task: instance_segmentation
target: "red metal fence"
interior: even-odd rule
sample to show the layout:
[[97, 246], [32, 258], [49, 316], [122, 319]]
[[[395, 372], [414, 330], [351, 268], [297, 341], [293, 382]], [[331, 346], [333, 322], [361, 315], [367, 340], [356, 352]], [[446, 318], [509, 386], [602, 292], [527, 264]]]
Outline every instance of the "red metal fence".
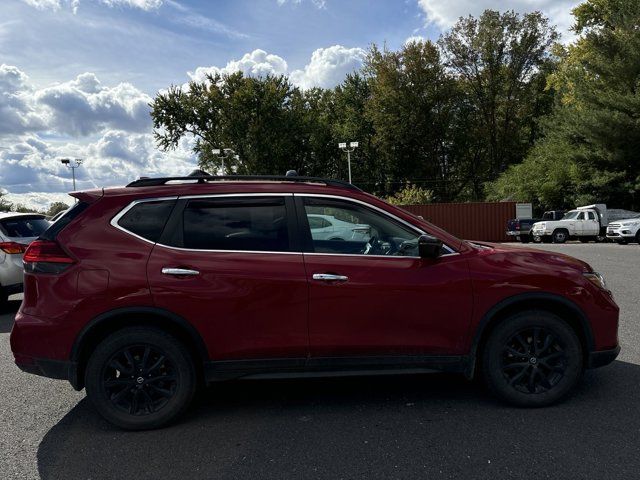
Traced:
[[499, 242], [511, 240], [505, 233], [507, 221], [515, 217], [516, 202], [486, 202], [484, 203], [449, 203], [401, 206], [402, 208], [416, 215], [420, 215], [426, 220], [463, 239]]

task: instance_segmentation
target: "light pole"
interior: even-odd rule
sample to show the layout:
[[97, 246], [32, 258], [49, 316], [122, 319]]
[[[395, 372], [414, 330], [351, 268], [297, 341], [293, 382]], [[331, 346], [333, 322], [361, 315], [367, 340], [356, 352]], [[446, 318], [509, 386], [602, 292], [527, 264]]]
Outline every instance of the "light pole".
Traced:
[[225, 173], [225, 162], [224, 164], [226, 158], [233, 158], [239, 161], [239, 155], [237, 155], [233, 149], [229, 148], [225, 148], [223, 149], [212, 149], [212, 154], [218, 156], [221, 160], [221, 171], [223, 176]]
[[60, 162], [72, 170], [73, 188], [74, 192], [76, 190], [75, 173], [75, 169], [79, 167], [83, 162], [83, 160], [81, 159], [73, 159], [63, 158]]
[[350, 154], [359, 146], [359, 142], [349, 142], [348, 147], [346, 142], [344, 143], [339, 143], [338, 146], [340, 149], [347, 153], [348, 165], [348, 177], [349, 183], [352, 183], [351, 169]]

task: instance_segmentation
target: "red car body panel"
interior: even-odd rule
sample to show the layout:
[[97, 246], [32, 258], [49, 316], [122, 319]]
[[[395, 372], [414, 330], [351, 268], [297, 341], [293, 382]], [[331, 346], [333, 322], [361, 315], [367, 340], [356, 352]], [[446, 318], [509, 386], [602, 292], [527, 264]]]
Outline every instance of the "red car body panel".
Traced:
[[[585, 279], [583, 273], [591, 269], [583, 262], [553, 253], [494, 245], [477, 246], [461, 240], [415, 216], [363, 192], [331, 186], [286, 182], [251, 182], [233, 181], [100, 190], [75, 194], [90, 206], [59, 233], [56, 242], [77, 262], [60, 274], [25, 273], [25, 295], [10, 338], [17, 364], [26, 368], [42, 359], [57, 362], [78, 362], [74, 355], [84, 333], [99, 319], [126, 308], [152, 308], [166, 311], [187, 321], [205, 345], [207, 360], [235, 360], [324, 357], [423, 355], [458, 355], [472, 358], [478, 338], [492, 311], [505, 302], [528, 295], [545, 295], [565, 301], [584, 316], [592, 353], [617, 347], [618, 309], [610, 294]], [[110, 220], [132, 202], [140, 199], [244, 193], [322, 194], [354, 199], [375, 206], [442, 240], [456, 252], [434, 260], [406, 257], [370, 257], [355, 255], [330, 255], [192, 251], [155, 245], [112, 226]], [[178, 278], [161, 275], [162, 267], [194, 267], [202, 273], [196, 278]], [[350, 279], [345, 284], [327, 284], [312, 280], [313, 273], [337, 273]]]

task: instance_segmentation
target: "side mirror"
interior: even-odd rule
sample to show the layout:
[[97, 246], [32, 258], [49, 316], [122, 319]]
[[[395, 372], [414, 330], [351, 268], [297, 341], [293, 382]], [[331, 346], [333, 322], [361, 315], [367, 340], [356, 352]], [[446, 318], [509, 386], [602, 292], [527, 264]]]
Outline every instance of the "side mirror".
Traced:
[[418, 240], [418, 244], [419, 256], [423, 258], [435, 259], [441, 255], [443, 244], [440, 240], [432, 236], [428, 235], [421, 235]]

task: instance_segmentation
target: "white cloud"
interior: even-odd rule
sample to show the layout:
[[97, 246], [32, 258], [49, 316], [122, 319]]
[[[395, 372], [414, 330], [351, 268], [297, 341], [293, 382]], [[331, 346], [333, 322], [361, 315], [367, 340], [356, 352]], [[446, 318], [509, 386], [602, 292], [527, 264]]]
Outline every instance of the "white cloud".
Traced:
[[[146, 11], [158, 9], [163, 4], [163, 0], [94, 0], [107, 6], [112, 7], [125, 7], [141, 9]], [[80, 0], [21, 0], [25, 3], [31, 6], [42, 10], [47, 9], [54, 10], [58, 10], [63, 6], [69, 6], [75, 12], [80, 4]]]
[[258, 49], [246, 54], [239, 60], [232, 60], [224, 67], [213, 66], [196, 68], [193, 72], [187, 72], [191, 80], [201, 82], [205, 80], [207, 74], [229, 74], [241, 71], [245, 76], [264, 77], [268, 75], [289, 75], [290, 81], [304, 89], [315, 87], [331, 88], [341, 82], [347, 74], [359, 69], [362, 65], [366, 52], [360, 48], [349, 48], [339, 45], [335, 45], [330, 47], [317, 49], [312, 54], [310, 62], [302, 69], [290, 71], [287, 62], [280, 56]]
[[104, 87], [93, 73], [84, 73], [72, 81], [39, 90], [34, 95], [35, 103], [43, 109], [43, 115], [50, 129], [57, 133], [78, 136], [90, 135], [108, 128], [113, 128], [139, 132], [148, 130], [151, 124], [148, 105], [152, 98], [128, 83], [122, 83], [113, 87]]
[[569, 29], [572, 24], [571, 10], [581, 1], [573, 0], [509, 0], [509, 2], [496, 2], [496, 0], [418, 0], [419, 5], [429, 21], [444, 29], [448, 28], [456, 22], [460, 16], [464, 17], [469, 15], [478, 16], [486, 9], [503, 10], [507, 9], [522, 13], [539, 10], [549, 17], [552, 23], [558, 26], [558, 30], [565, 37], [570, 37]]
[[291, 80], [302, 88], [321, 87], [328, 88], [336, 85], [344, 79], [345, 75], [359, 69], [363, 63], [366, 53], [362, 48], [349, 48], [339, 45], [335, 45], [327, 48], [319, 48], [313, 52], [310, 63], [305, 66], [304, 69], [291, 72], [290, 76]]
[[233, 60], [227, 63], [225, 67], [220, 68], [215, 66], [205, 67], [198, 67], [194, 72], [188, 72], [189, 79], [200, 82], [205, 80], [207, 74], [228, 74], [240, 72], [247, 76], [260, 77], [264, 77], [268, 75], [282, 75], [287, 73], [288, 66], [285, 60], [277, 55], [269, 54], [263, 50], [257, 49], [250, 53], [246, 53], [240, 60]]
[[404, 41], [404, 45], [407, 45], [411, 43], [421, 43], [427, 41], [427, 38], [418, 35], [414, 35], [409, 37]]
[[22, 0], [27, 4], [33, 7], [40, 9], [51, 9], [56, 10], [60, 8], [61, 4], [61, 0]]
[[[301, 4], [303, 0], [277, 0], [278, 6], [282, 6], [288, 3], [292, 4], [297, 5]], [[326, 7], [326, 0], [311, 0], [311, 2], [314, 5], [319, 9], [325, 9]]]
[[44, 128], [44, 123], [34, 107], [32, 99], [33, 90], [29, 84], [27, 75], [14, 66], [2, 64], [0, 67], [0, 135], [19, 134]]

